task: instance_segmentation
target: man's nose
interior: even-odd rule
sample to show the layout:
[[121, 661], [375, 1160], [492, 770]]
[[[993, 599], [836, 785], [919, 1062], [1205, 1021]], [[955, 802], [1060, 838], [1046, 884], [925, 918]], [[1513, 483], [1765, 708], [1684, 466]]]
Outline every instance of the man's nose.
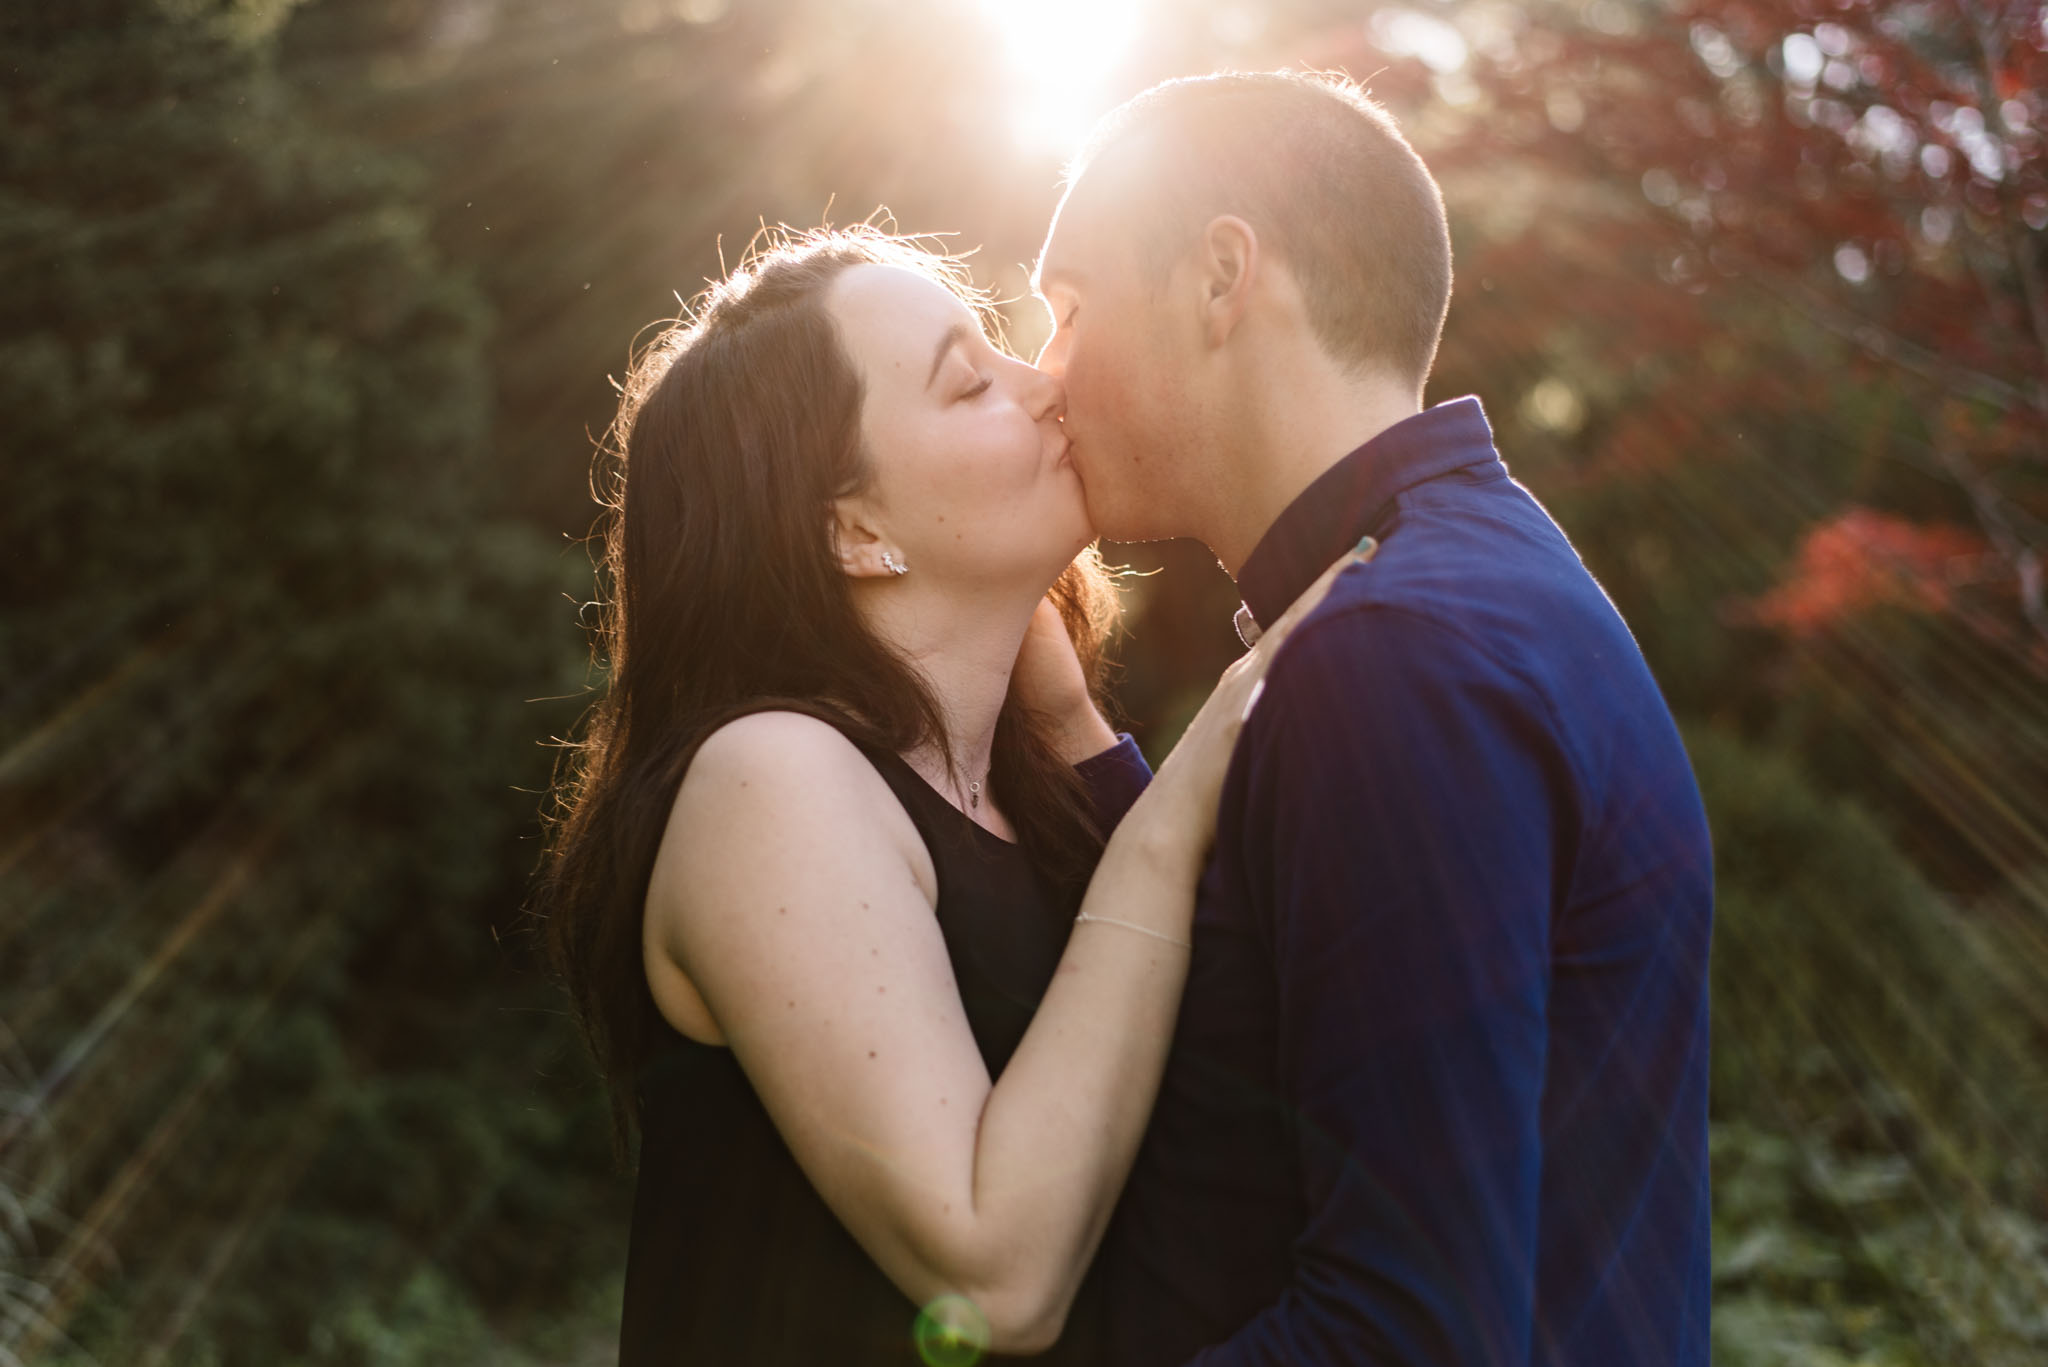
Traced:
[[1066, 367], [1066, 354], [1067, 348], [1064, 336], [1058, 331], [1048, 338], [1034, 362], [1037, 368], [1064, 381]]

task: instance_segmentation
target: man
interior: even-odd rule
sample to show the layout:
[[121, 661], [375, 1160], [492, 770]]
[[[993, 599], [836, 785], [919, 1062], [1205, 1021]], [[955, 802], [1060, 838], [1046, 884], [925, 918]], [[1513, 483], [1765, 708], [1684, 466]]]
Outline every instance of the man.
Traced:
[[1449, 245], [1438, 187], [1387, 117], [1352, 84], [1268, 73], [1168, 83], [1109, 115], [1083, 155], [1043, 252], [1038, 282], [1057, 324], [1041, 363], [1066, 378], [1068, 434], [1098, 528], [1111, 539], [1201, 538], [1239, 582], [1248, 637], [1361, 536], [1381, 541], [1375, 560], [1349, 569], [1280, 655], [1237, 747], [1197, 912], [1194, 955], [1172, 1060], [1147, 1140], [1104, 1252], [1117, 1364], [1703, 1364], [1707, 1361], [1706, 976], [1712, 900], [1709, 835], [1679, 735], [1631, 636], [1556, 526], [1503, 467], [1476, 399], [1420, 408], [1449, 297]]

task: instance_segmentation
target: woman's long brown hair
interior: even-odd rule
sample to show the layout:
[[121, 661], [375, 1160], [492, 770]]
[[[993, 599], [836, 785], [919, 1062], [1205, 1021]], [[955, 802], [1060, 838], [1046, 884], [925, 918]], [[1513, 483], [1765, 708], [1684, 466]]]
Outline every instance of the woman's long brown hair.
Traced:
[[[783, 707], [825, 716], [858, 743], [903, 754], [925, 744], [951, 748], [927, 680], [863, 624], [831, 541], [833, 501], [864, 488], [870, 473], [859, 435], [863, 388], [823, 303], [830, 282], [855, 264], [892, 264], [922, 271], [985, 312], [958, 262], [869, 227], [781, 234], [756, 246], [734, 274], [706, 291], [638, 354], [622, 387], [620, 410], [599, 456], [598, 495], [605, 508], [596, 649], [609, 683], [558, 768], [550, 839], [535, 898], [543, 939], [609, 1090], [616, 1136], [623, 1156], [637, 1117], [636, 1080], [666, 1031], [645, 979], [641, 929], [647, 883], [677, 789], [696, 748], [716, 728], [747, 712]], [[1042, 723], [1009, 699], [995, 730], [989, 784], [1027, 851], [1055, 880], [1083, 879], [1102, 848], [1083, 787], [1048, 744]], [[1100, 684], [1103, 643], [1117, 613], [1111, 582], [1091, 547], [1052, 589], [1090, 679]]]

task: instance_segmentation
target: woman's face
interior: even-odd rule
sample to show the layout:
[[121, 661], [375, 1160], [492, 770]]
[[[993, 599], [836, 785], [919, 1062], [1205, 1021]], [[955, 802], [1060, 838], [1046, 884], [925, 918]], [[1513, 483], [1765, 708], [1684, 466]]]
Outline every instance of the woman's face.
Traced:
[[849, 268], [834, 281], [826, 302], [866, 392], [860, 426], [875, 478], [857, 500], [874, 533], [893, 546], [912, 573], [965, 588], [1021, 586], [1040, 593], [1094, 536], [1062, 427], [1063, 395], [1058, 381], [993, 346], [970, 307], [943, 286], [911, 269], [863, 263]]

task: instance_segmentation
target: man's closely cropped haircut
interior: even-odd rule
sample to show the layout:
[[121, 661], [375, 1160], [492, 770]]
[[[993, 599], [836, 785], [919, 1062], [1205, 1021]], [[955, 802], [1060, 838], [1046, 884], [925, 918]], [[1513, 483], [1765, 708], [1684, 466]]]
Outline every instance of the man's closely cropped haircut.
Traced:
[[1440, 188], [1391, 118], [1362, 88], [1342, 76], [1274, 72], [1224, 74], [1170, 81], [1136, 96], [1106, 117], [1068, 172], [1073, 184], [1098, 165], [1111, 184], [1094, 187], [1105, 210], [1095, 230], [1134, 235], [1141, 262], [1158, 282], [1212, 218], [1229, 213], [1245, 219], [1289, 267], [1303, 291], [1314, 332], [1332, 357], [1362, 369], [1381, 368], [1421, 389], [1435, 358], [1452, 285], [1450, 246]]

